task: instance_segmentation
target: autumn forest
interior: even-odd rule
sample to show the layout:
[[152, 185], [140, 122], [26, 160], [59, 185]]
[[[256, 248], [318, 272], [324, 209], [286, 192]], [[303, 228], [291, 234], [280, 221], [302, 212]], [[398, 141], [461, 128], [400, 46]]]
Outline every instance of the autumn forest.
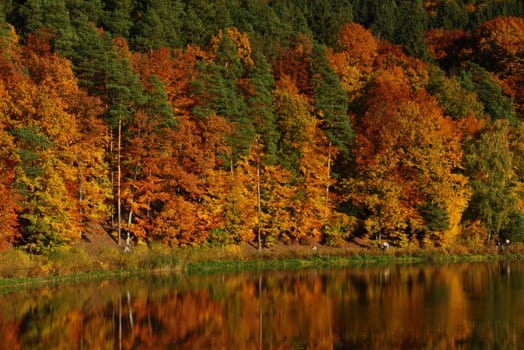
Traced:
[[466, 242], [483, 244], [501, 237], [524, 241], [524, 3], [519, 0], [220, 0], [214, 1], [196, 0], [3, 0], [0, 7], [0, 249], [15, 245], [33, 253], [45, 253], [80, 240], [84, 231], [94, 223], [100, 224], [120, 243], [160, 243], [171, 246], [222, 245], [249, 242], [264, 248], [278, 243], [319, 243], [336, 246], [353, 239], [386, 240], [395, 246], [446, 247]]

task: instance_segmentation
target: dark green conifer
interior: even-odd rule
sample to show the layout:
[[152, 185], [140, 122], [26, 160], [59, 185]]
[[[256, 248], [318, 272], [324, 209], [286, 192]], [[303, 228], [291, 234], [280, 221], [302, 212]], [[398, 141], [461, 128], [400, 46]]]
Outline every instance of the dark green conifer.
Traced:
[[278, 138], [278, 132], [276, 128], [275, 116], [272, 103], [272, 92], [274, 88], [274, 79], [270, 71], [270, 65], [262, 54], [255, 54], [253, 58], [254, 62], [254, 66], [249, 75], [251, 85], [253, 89], [253, 93], [248, 99], [248, 113], [253, 116], [256, 129], [256, 133], [260, 135], [264, 146], [264, 151], [267, 163], [275, 163], [276, 157]]
[[348, 111], [349, 105], [347, 93], [340, 84], [339, 78], [331, 66], [326, 56], [325, 49], [322, 45], [315, 44], [311, 56], [311, 68], [313, 80], [313, 102], [317, 116], [322, 122], [321, 127], [331, 143], [339, 148], [339, 161], [348, 165], [351, 155], [351, 144], [354, 135], [350, 121]]

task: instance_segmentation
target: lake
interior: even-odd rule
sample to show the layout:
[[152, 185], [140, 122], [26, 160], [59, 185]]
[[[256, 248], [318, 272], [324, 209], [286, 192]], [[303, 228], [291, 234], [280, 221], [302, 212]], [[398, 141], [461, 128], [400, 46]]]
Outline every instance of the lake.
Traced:
[[67, 284], [34, 288], [13, 292], [0, 289], [0, 349], [344, 349], [517, 349], [524, 346], [524, 262], [468, 263], [441, 265], [399, 266], [286, 271], [272, 271], [206, 275], [174, 275]]

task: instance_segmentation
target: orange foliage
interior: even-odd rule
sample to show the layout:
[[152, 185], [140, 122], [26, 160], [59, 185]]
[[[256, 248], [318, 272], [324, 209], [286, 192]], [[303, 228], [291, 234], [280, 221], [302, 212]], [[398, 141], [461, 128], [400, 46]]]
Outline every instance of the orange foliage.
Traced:
[[501, 86], [506, 87], [504, 92], [514, 98], [514, 103], [518, 112], [524, 112], [524, 90], [522, 86], [524, 82], [524, 65], [523, 61], [524, 53], [524, 19], [520, 17], [499, 17], [486, 22], [479, 26], [474, 35], [478, 46], [478, 59], [487, 67], [494, 71], [504, 82]]
[[279, 51], [278, 60], [273, 63], [273, 71], [275, 76], [275, 80], [279, 80], [284, 76], [288, 76], [294, 85], [299, 88], [302, 93], [309, 94], [312, 92], [311, 79], [309, 69], [310, 66], [309, 57], [312, 51], [313, 45], [310, 38], [304, 35], [298, 35], [295, 39], [292, 47], [286, 50], [282, 48]]
[[513, 60], [517, 57], [524, 55], [524, 18], [518, 17], [498, 17], [480, 25], [476, 31], [475, 36], [478, 41], [478, 47], [482, 53], [487, 53], [493, 57], [491, 58], [500, 63]]
[[366, 73], [370, 73], [371, 68], [377, 55], [378, 47], [379, 46], [378, 41], [369, 30], [365, 29], [362, 25], [355, 23], [350, 23], [343, 26], [340, 30], [340, 36], [338, 42], [346, 59], [347, 64], [356, 66]]
[[371, 215], [364, 225], [369, 234], [384, 233], [406, 245], [410, 230], [416, 228], [421, 229], [423, 223], [416, 208], [428, 202], [438, 205], [447, 212], [450, 221], [449, 229], [437, 240], [439, 244], [447, 244], [458, 232], [461, 215], [466, 206], [469, 194], [466, 189], [467, 181], [462, 175], [456, 174], [452, 170], [461, 166], [462, 153], [461, 144], [461, 135], [453, 121], [442, 116], [442, 112], [434, 97], [427, 94], [425, 90], [412, 91], [401, 71], [382, 71], [374, 80], [366, 102], [366, 114], [354, 120], [357, 131], [356, 142], [356, 160], [360, 177], [350, 182], [349, 197], [357, 204], [365, 206]]
[[435, 59], [441, 61], [446, 59], [451, 60], [457, 60], [461, 57], [465, 57], [472, 50], [469, 43], [470, 37], [467, 33], [461, 30], [453, 30], [449, 31], [439, 28], [431, 29], [426, 33], [426, 37], [428, 44], [429, 54]]

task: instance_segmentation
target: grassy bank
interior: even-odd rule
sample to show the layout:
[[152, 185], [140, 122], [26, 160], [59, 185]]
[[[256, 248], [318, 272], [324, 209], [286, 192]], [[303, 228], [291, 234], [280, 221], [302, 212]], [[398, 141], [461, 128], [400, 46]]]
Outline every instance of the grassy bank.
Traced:
[[78, 247], [62, 249], [48, 255], [30, 255], [18, 249], [9, 249], [0, 253], [0, 288], [48, 283], [59, 283], [82, 280], [99, 279], [156, 273], [212, 273], [254, 270], [315, 268], [426, 263], [449, 263], [473, 261], [513, 260], [524, 258], [524, 245], [516, 244], [501, 252], [492, 249], [478, 250], [464, 250], [463, 248], [454, 250], [392, 249], [385, 251], [357, 248], [348, 249], [324, 247], [296, 246], [285, 246], [259, 251], [250, 246], [205, 247], [191, 248], [169, 248], [161, 246], [147, 247], [135, 247], [132, 252], [124, 252], [112, 246], [94, 253]]

